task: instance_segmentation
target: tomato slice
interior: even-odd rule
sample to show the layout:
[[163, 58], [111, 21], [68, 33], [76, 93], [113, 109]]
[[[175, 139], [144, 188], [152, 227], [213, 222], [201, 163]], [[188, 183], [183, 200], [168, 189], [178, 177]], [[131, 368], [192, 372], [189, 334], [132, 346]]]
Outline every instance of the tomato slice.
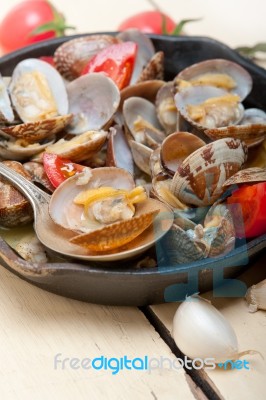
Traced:
[[43, 153], [43, 161], [44, 169], [51, 183], [55, 188], [59, 186], [63, 181], [79, 172], [83, 171], [85, 167], [82, 165], [74, 163], [70, 160], [62, 158], [55, 154], [49, 153]]
[[230, 205], [233, 216], [237, 237], [241, 238], [245, 237], [249, 238], [258, 236], [262, 234], [266, 233], [266, 182], [262, 182], [250, 185], [244, 185], [234, 191], [231, 196], [227, 198], [227, 204]]
[[55, 67], [54, 59], [53, 56], [40, 56], [39, 59], [48, 63], [54, 67]]
[[137, 52], [137, 44], [133, 42], [122, 42], [124, 43], [115, 44], [107, 47], [98, 53], [93, 57], [90, 60], [83, 70], [82, 75], [93, 72], [103, 72], [114, 81], [120, 90], [129, 84], [133, 70]]

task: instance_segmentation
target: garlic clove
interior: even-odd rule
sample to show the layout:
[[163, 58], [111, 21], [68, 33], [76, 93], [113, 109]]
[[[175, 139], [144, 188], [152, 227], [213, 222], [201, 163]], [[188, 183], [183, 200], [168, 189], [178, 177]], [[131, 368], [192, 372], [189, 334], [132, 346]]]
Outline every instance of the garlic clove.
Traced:
[[248, 312], [253, 313], [260, 309], [261, 310], [266, 310], [266, 279], [255, 285], [252, 285], [247, 291], [245, 298], [248, 304]]

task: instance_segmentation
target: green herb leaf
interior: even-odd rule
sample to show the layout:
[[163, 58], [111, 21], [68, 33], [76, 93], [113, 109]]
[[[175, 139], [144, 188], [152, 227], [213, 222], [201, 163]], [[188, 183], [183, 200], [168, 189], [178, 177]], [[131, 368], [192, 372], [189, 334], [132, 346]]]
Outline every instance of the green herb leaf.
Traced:
[[199, 21], [202, 19], [200, 18], [196, 18], [198, 19], [186, 19], [182, 20], [177, 24], [175, 28], [170, 34], [176, 36], [180, 35], [183, 29], [183, 28], [187, 23]]
[[257, 52], [266, 52], [266, 42], [260, 42], [255, 45], [250, 47], [248, 46], [237, 47], [235, 50], [239, 52], [241, 54], [248, 57], [254, 57]]

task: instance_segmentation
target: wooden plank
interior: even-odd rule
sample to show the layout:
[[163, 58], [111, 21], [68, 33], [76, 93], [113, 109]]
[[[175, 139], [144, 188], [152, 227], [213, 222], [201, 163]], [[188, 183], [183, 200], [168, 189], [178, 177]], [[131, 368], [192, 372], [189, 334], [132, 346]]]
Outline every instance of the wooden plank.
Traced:
[[126, 355], [131, 359], [144, 356], [169, 359], [169, 363], [173, 363], [176, 359], [169, 348], [150, 324], [141, 311], [132, 307], [98, 306], [64, 298], [44, 291], [20, 279], [3, 268], [0, 268], [0, 318], [1, 322], [0, 337], [1, 346], [0, 351], [0, 399], [51, 399], [122, 399], [186, 399], [204, 398], [201, 392], [186, 376], [183, 369], [170, 369], [167, 364], [165, 368], [150, 371], [136, 370], [123, 370], [113, 376], [111, 370], [71, 369], [68, 361], [63, 370], [60, 364], [55, 370], [54, 361], [56, 354], [60, 353], [59, 358], [77, 358], [81, 359], [99, 357], [122, 357]]
[[[247, 304], [244, 298], [216, 298], [209, 292], [202, 296], [210, 299], [213, 305], [219, 309], [232, 325], [237, 335], [240, 351], [251, 349], [259, 351], [263, 355], [264, 360], [257, 355], [247, 355], [243, 358], [250, 362], [250, 370], [223, 370], [217, 367], [215, 370], [205, 370], [199, 373], [209, 384], [216, 392], [218, 396], [222, 396], [225, 400], [251, 399], [262, 400], [265, 398], [266, 352], [265, 331], [266, 323], [266, 315], [265, 311], [259, 311], [253, 314], [249, 313]], [[155, 315], [166, 328], [169, 336], [172, 329], [172, 323], [175, 311], [178, 307], [179, 303], [170, 303], [167, 304], [151, 306], [150, 308]], [[265, 252], [250, 270], [243, 274], [242, 276], [248, 286], [265, 278]]]

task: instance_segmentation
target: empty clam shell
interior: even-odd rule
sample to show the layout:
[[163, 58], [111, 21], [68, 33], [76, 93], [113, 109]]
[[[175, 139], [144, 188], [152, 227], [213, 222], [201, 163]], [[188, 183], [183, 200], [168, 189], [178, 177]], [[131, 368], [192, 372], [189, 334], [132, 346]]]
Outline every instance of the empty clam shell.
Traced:
[[240, 169], [246, 160], [247, 156], [247, 148], [244, 143], [237, 139], [228, 138], [226, 139], [221, 139], [203, 146], [188, 156], [178, 168], [172, 180], [171, 189], [172, 193], [184, 203], [200, 206], [213, 204], [221, 195], [223, 191], [223, 185], [226, 180]]
[[54, 54], [54, 59], [55, 65], [57, 69], [65, 79], [72, 80], [80, 76], [84, 68], [90, 59], [96, 54], [108, 46], [114, 44], [121, 42], [119, 39], [113, 36], [109, 35], [87, 35], [89, 36], [84, 36], [67, 41], [61, 45], [57, 48]]
[[181, 71], [176, 78], [191, 82], [191, 83], [197, 85], [213, 85], [217, 87], [224, 88], [238, 95], [241, 100], [245, 99], [252, 89], [252, 79], [247, 70], [246, 70], [238, 64], [228, 60], [222, 59], [211, 59], [197, 63], [190, 66]]
[[61, 76], [57, 70], [46, 62], [34, 58], [24, 60], [18, 63], [13, 72], [11, 81], [9, 85], [9, 90], [12, 102], [19, 116], [23, 122], [34, 122], [43, 119], [54, 117], [58, 115], [66, 115], [68, 112], [68, 100], [65, 85]]
[[76, 134], [80, 134], [90, 130], [95, 130], [102, 129], [111, 119], [118, 108], [120, 101], [120, 93], [118, 88], [111, 79], [100, 73], [92, 73], [82, 76], [69, 83], [67, 87], [67, 90], [69, 98], [69, 113], [73, 113], [73, 120], [67, 129], [69, 133]]

